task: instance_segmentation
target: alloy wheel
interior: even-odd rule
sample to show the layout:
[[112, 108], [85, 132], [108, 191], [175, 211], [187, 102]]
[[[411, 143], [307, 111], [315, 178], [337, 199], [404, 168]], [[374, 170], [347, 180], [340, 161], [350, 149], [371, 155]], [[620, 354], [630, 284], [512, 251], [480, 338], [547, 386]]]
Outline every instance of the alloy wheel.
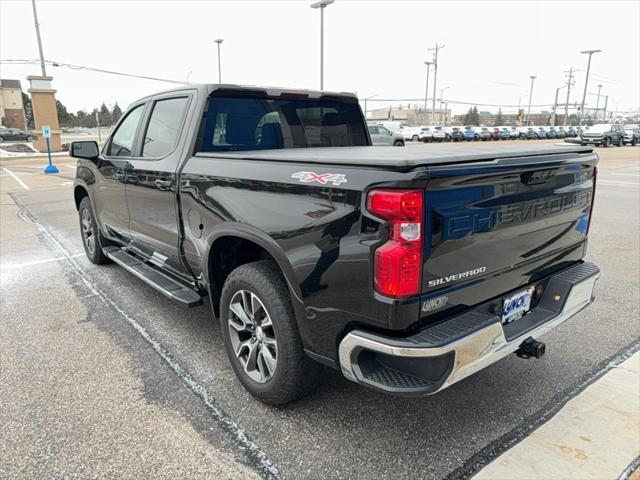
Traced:
[[277, 366], [277, 343], [270, 315], [261, 300], [253, 292], [246, 290], [239, 290], [233, 295], [229, 307], [228, 329], [234, 353], [247, 375], [256, 382], [265, 383], [273, 377]]
[[81, 219], [82, 237], [86, 247], [90, 255], [94, 254], [96, 246], [96, 242], [94, 232], [93, 224], [93, 220], [91, 216], [91, 212], [86, 208], [82, 210]]

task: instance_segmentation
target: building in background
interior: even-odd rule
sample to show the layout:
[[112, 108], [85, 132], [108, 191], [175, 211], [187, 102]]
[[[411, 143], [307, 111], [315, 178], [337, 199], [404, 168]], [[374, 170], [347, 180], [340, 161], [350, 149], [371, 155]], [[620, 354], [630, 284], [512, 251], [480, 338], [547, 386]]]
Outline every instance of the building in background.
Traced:
[[0, 79], [0, 125], [9, 128], [16, 128], [22, 130], [27, 130], [24, 106], [22, 99], [22, 92], [20, 80]]
[[[397, 121], [404, 125], [414, 126], [423, 125], [432, 125], [432, 110], [421, 108], [415, 105], [400, 105], [374, 109], [368, 109], [366, 113], [366, 119], [368, 122]], [[451, 117], [451, 110], [445, 108], [435, 110], [435, 125], [449, 125]]]

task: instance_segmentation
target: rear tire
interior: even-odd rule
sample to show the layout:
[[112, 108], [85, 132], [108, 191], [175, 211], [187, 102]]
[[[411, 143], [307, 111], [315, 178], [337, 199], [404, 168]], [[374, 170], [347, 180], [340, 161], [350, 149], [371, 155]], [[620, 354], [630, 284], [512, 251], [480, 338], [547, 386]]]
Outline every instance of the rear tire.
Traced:
[[404, 147], [405, 145], [406, 144], [402, 141], [398, 141], [400, 140], [394, 142], [393, 146], [400, 147]]
[[103, 254], [102, 247], [109, 245], [109, 243], [102, 235], [94, 217], [91, 202], [88, 196], [85, 196], [80, 203], [79, 210], [78, 209], [81, 234], [84, 248], [87, 257], [92, 263], [100, 265], [110, 263], [110, 259]]
[[637, 142], [637, 139], [634, 137], [631, 142], [632, 147], [633, 146], [636, 146]]
[[608, 137], [603, 138], [602, 147], [607, 148], [610, 146], [611, 142], [610, 138]]
[[417, 135], [413, 135], [412, 137], [412, 141], [417, 142], [419, 141], [419, 136]]
[[0, 136], [0, 143], [3, 143], [4, 142], [4, 138]]
[[33, 137], [31, 136], [27, 136], [26, 138], [26, 142], [33, 142]]
[[309, 358], [304, 352], [287, 286], [276, 263], [270, 260], [265, 260], [242, 265], [231, 272], [224, 284], [221, 298], [220, 319], [224, 343], [230, 363], [241, 383], [250, 394], [268, 405], [282, 405], [298, 399], [311, 392], [319, 383], [323, 366]]

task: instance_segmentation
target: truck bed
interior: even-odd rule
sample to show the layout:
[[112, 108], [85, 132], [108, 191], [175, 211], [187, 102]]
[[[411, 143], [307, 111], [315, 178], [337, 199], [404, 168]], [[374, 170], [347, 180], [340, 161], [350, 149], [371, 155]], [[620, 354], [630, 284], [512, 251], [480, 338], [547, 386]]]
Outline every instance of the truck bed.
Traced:
[[592, 148], [579, 146], [574, 144], [541, 146], [533, 145], [499, 145], [487, 147], [474, 144], [467, 146], [444, 144], [425, 147], [391, 147], [383, 146], [300, 148], [211, 153], [198, 153], [197, 156], [204, 157], [301, 163], [365, 166], [395, 170], [410, 170], [418, 166], [487, 161], [501, 159], [531, 157], [564, 154], [584, 154], [592, 152]]

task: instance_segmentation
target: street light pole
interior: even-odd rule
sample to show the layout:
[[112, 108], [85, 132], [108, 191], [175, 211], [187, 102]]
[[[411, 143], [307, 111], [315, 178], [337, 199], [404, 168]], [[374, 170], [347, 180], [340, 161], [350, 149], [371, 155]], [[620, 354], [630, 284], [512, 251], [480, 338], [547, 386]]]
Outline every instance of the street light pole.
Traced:
[[424, 64], [426, 65], [427, 69], [426, 81], [425, 92], [424, 106], [425, 114], [425, 119], [426, 117], [428, 99], [429, 81], [430, 66], [431, 66], [433, 62], [425, 61]]
[[224, 40], [220, 38], [213, 41], [217, 44], [218, 62], [218, 83], [221, 84], [221, 44]]
[[580, 115], [580, 119], [579, 126], [582, 126], [582, 123], [584, 115], [584, 107], [586, 98], [590, 69], [591, 59], [593, 54], [601, 52], [601, 50], [588, 50], [586, 51], [582, 51], [581, 54], [588, 54], [588, 62], [585, 81], [583, 96], [581, 104]]
[[445, 45], [439, 45], [437, 42], [434, 48], [428, 49], [429, 51], [434, 50], [434, 58], [433, 62], [434, 68], [434, 82], [433, 91], [432, 114], [432, 125], [435, 125], [435, 111], [436, 97], [437, 79], [438, 57], [438, 53], [441, 48], [444, 48]]
[[439, 104], [440, 108], [440, 120], [439, 124], [445, 123], [444, 120], [444, 113], [442, 112], [443, 98], [443, 92], [449, 88], [451, 88], [448, 86], [441, 89], [440, 90], [440, 100]]
[[40, 32], [38, 19], [37, 14], [36, 4], [35, 0], [32, 0], [32, 5], [34, 20], [37, 39], [39, 53], [41, 68], [42, 76], [46, 76], [46, 71], [43, 52], [42, 42]]
[[565, 105], [565, 113], [563, 121], [563, 125], [566, 126], [568, 121], [568, 111], [570, 98], [570, 94], [571, 88], [573, 85], [572, 80], [573, 82], [573, 77], [574, 69], [575, 68], [571, 67], [568, 72], [568, 78], [566, 86], [567, 86], [567, 93]]
[[598, 118], [599, 106], [599, 101], [600, 97], [601, 89], [603, 85], [599, 83], [598, 88], [597, 100], [596, 104], [595, 115], [594, 115], [596, 122]]
[[529, 97], [528, 108], [526, 120], [526, 125], [529, 126], [530, 124], [530, 114], [532, 98], [532, 94], [534, 81], [536, 78], [536, 76], [530, 76], [531, 82], [530, 92]]
[[324, 10], [328, 5], [332, 4], [336, 0], [321, 0], [317, 2], [312, 4], [310, 8], [320, 9], [320, 90], [324, 90], [324, 49]]

